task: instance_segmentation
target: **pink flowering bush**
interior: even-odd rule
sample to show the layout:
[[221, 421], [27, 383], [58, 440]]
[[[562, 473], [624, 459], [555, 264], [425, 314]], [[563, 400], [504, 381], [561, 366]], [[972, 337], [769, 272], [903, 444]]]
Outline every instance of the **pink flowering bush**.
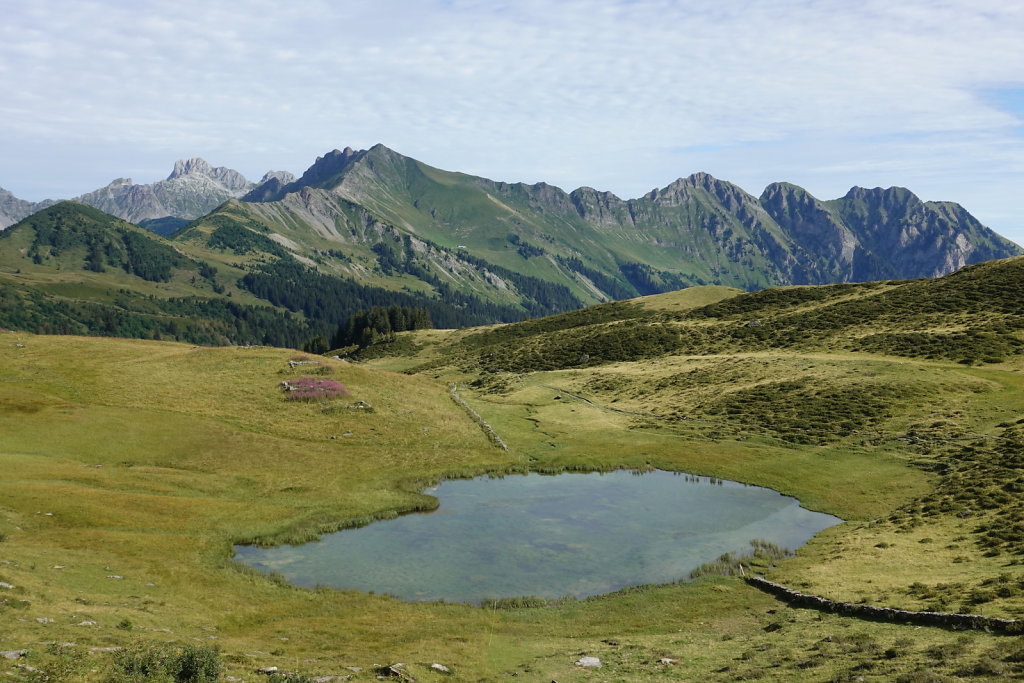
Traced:
[[334, 380], [310, 377], [302, 377], [282, 382], [282, 388], [286, 393], [286, 400], [303, 401], [309, 401], [333, 398], [348, 395], [348, 390], [340, 383]]

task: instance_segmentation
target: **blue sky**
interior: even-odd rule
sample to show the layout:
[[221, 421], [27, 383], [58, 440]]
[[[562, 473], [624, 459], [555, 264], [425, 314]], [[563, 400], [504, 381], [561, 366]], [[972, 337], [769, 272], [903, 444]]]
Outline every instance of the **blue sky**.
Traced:
[[824, 200], [843, 195], [852, 186], [906, 186], [924, 199], [958, 201], [990, 227], [1024, 244], [1024, 3], [986, 0], [728, 0], [696, 2], [669, 0], [388, 0], [198, 1], [10, 0], [0, 27], [0, 186], [30, 200], [78, 195], [124, 175], [142, 183], [165, 177], [177, 158], [199, 156], [257, 178], [272, 168], [301, 173], [318, 155], [337, 147], [365, 148], [379, 142], [435, 166], [508, 181], [549, 182], [570, 190], [583, 184], [631, 198], [699, 170], [732, 181], [756, 195], [771, 181], [793, 181]]

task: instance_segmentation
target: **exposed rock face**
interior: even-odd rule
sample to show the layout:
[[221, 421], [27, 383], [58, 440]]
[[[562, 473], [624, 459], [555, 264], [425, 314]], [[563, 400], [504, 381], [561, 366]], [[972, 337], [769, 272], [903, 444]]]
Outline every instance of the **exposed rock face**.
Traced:
[[45, 200], [41, 202], [31, 202], [17, 198], [13, 193], [0, 187], [0, 231], [36, 212], [55, 204], [56, 200]]
[[932, 277], [951, 272], [971, 263], [1019, 254], [1017, 247], [986, 228], [958, 204], [943, 202], [923, 202], [906, 188], [870, 189], [854, 187], [842, 198], [825, 202], [818, 200], [801, 188], [785, 183], [775, 183], [766, 188], [759, 200], [773, 218], [806, 252], [824, 260], [824, 274], [836, 281], [860, 281], [894, 278]]
[[274, 179], [276, 179], [285, 184], [296, 181], [296, 177], [292, 173], [285, 171], [268, 171], [261, 179], [258, 184], [262, 184]]
[[[773, 183], [766, 188], [758, 201], [768, 214], [806, 254], [800, 261], [800, 270], [794, 274], [793, 284], [806, 284], [825, 280], [842, 281], [858, 279], [853, 269], [857, 239], [849, 229], [818, 200], [802, 188], [786, 183]], [[816, 262], [817, 268], [810, 268], [812, 262]]]
[[357, 152], [347, 147], [343, 150], [334, 150], [317, 159], [311, 167], [297, 181], [291, 174], [277, 175], [268, 174], [254, 190], [242, 197], [244, 201], [259, 202], [278, 201], [289, 193], [298, 191], [303, 188], [323, 188], [337, 185], [341, 180], [342, 173], [349, 167], [354, 159], [363, 157], [367, 152]]
[[281, 198], [286, 194], [283, 190], [284, 187], [296, 181], [295, 175], [285, 171], [271, 171], [266, 173], [256, 186], [242, 197], [245, 201], [254, 202], [263, 202]]
[[239, 197], [253, 188], [254, 184], [237, 171], [223, 167], [212, 167], [201, 157], [177, 161], [172, 172], [166, 180], [140, 185], [133, 183], [131, 179], [121, 178], [115, 180], [105, 187], [80, 196], [74, 199], [113, 215], [135, 223], [169, 216], [184, 219], [194, 219], [206, 214], [228, 199]]
[[228, 189], [238, 193], [245, 192], [254, 185], [237, 171], [224, 167], [211, 167], [203, 158], [193, 158], [186, 160], [176, 160], [174, 169], [166, 180], [170, 181], [188, 176], [201, 176], [215, 180]]
[[[862, 275], [875, 274], [880, 268], [889, 271], [883, 276], [892, 278], [937, 276], [976, 262], [1009, 256], [1019, 252], [1019, 248], [989, 230], [959, 205], [949, 202], [923, 202], [907, 189], [898, 187], [869, 189], [854, 187], [843, 198], [829, 202], [858, 240], [860, 249], [856, 255], [854, 279], [867, 279]], [[888, 266], [880, 267], [881, 261], [888, 261]]]

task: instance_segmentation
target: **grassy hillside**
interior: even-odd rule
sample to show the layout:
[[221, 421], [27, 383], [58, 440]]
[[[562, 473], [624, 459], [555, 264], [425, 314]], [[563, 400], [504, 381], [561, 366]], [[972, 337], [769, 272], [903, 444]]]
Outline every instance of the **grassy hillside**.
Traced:
[[[342, 527], [436, 505], [421, 489], [440, 478], [529, 471], [655, 467], [767, 485], [844, 520], [765, 573], [798, 590], [853, 602], [1024, 619], [1024, 504], [1024, 355], [1020, 354], [1023, 258], [984, 264], [938, 280], [773, 290], [752, 294], [701, 288], [508, 325], [457, 331], [429, 330], [400, 335], [398, 342], [369, 348], [380, 357], [361, 365], [268, 348], [206, 348], [165, 342], [0, 333], [0, 634], [5, 649], [28, 651], [2, 665], [17, 680], [115, 680], [140, 647], [220, 657], [225, 674], [251, 680], [257, 668], [375, 681], [380, 666], [402, 661], [417, 680], [748, 680], [981, 680], [1024, 675], [1021, 638], [870, 622], [787, 607], [734, 577], [714, 577], [529, 608], [404, 602], [382, 595], [294, 587], [231, 562], [231, 544], [301, 542]], [[320, 401], [288, 401], [279, 383], [302, 376], [339, 381], [348, 393]], [[447, 392], [449, 381], [510, 447], [500, 451]], [[934, 343], [863, 349], [864, 340], [903, 339], [926, 334]], [[603, 669], [591, 672], [573, 664], [583, 654], [601, 658]]]
[[329, 326], [271, 306], [237, 285], [246, 265], [219, 258], [209, 259], [187, 252], [148, 231], [80, 203], [62, 202], [34, 215], [0, 233], [0, 327], [45, 333], [82, 334], [190, 341], [205, 344], [252, 343], [297, 346], [315, 335], [328, 332]]
[[[330, 338], [355, 312], [377, 306], [400, 306], [427, 310], [435, 327], [457, 327], [543, 315], [581, 306], [567, 288], [482, 264], [465, 255], [456, 256], [391, 231], [383, 241], [348, 252], [321, 238], [305, 222], [290, 231], [272, 232], [248, 205], [233, 201], [182, 230], [171, 241], [82, 204], [64, 202], [43, 211], [0, 233], [0, 327], [43, 333], [85, 334], [174, 340], [205, 344], [238, 343], [299, 346], [316, 337]], [[386, 230], [374, 223], [366, 229]]]
[[1003, 362], [1024, 353], [1024, 305], [1019, 295], [1024, 282], [1024, 257], [971, 266], [939, 279], [769, 289], [731, 297], [727, 288], [683, 290], [722, 298], [708, 305], [677, 307], [671, 303], [676, 295], [646, 298], [642, 303], [616, 302], [535, 321], [529, 321], [491, 330], [431, 339], [428, 352], [407, 359], [403, 366], [424, 371], [444, 368], [465, 373], [485, 373], [492, 378], [536, 371], [600, 366], [611, 362], [634, 361], [669, 355], [708, 355], [756, 352], [782, 349], [829, 352], [863, 352], [881, 355], [956, 361], [966, 365]]

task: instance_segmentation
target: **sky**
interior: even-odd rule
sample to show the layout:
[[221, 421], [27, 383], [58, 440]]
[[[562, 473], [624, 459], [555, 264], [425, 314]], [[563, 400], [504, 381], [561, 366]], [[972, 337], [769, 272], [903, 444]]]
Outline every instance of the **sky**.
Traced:
[[124, 176], [142, 184], [168, 176], [176, 159], [198, 156], [257, 180], [268, 170], [302, 171], [333, 148], [368, 148], [377, 142], [436, 167], [512, 182], [547, 182], [569, 190], [586, 185], [630, 199], [695, 172], [705, 171], [758, 195], [771, 181], [795, 182], [822, 200], [841, 197], [853, 186], [905, 186], [923, 199], [956, 201], [997, 232], [1024, 245], [1024, 2], [997, 0], [251, 0], [4, 0], [0, 39], [0, 186], [29, 201], [76, 196]]

